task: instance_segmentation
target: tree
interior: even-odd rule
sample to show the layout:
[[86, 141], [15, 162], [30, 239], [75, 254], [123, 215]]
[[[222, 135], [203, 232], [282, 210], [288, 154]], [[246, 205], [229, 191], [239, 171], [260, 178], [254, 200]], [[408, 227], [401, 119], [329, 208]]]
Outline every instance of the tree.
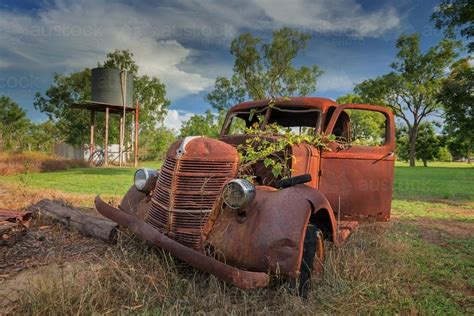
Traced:
[[49, 152], [49, 153], [53, 152], [53, 145], [59, 141], [59, 135], [58, 130], [56, 126], [52, 120], [48, 120], [41, 123], [34, 123], [30, 124], [29, 129], [28, 136], [26, 142], [26, 149], [36, 151]]
[[142, 132], [140, 136], [142, 140], [144, 145], [140, 149], [140, 159], [147, 160], [163, 160], [167, 151], [169, 147], [176, 139], [176, 137], [173, 131], [163, 126], [153, 130], [146, 130]]
[[440, 89], [445, 70], [450, 66], [457, 55], [455, 51], [456, 42], [446, 39], [422, 53], [420, 47], [420, 39], [419, 34], [406, 35], [402, 34], [397, 41], [398, 54], [395, 62], [391, 64], [393, 71], [385, 75], [372, 79], [367, 80], [357, 85], [354, 90], [363, 99], [371, 103], [384, 105], [392, 109], [395, 115], [403, 121], [408, 128], [408, 132], [410, 151], [410, 166], [415, 166], [416, 150], [416, 140], [420, 124], [430, 115], [435, 113], [442, 107], [436, 95]]
[[295, 67], [293, 63], [298, 54], [304, 50], [311, 35], [286, 27], [274, 32], [271, 43], [264, 43], [262, 39], [254, 36], [249, 33], [242, 34], [231, 42], [230, 52], [235, 58], [232, 78], [217, 77], [214, 90], [206, 96], [206, 100], [216, 109], [220, 111], [228, 108], [232, 105], [248, 99], [262, 99], [281, 96], [304, 96], [316, 91], [316, 79], [323, 73], [316, 65]]
[[[90, 88], [91, 73], [89, 68], [66, 76], [55, 74], [52, 87], [48, 88], [44, 97], [38, 92], [35, 96], [34, 107], [45, 114], [56, 123], [64, 141], [73, 145], [81, 145], [87, 142], [89, 137], [89, 131], [85, 127], [89, 125], [90, 119], [89, 114], [85, 111], [71, 109], [71, 104], [91, 99]], [[99, 67], [106, 67], [117, 68], [129, 71], [134, 77], [134, 99], [140, 103], [140, 133], [146, 134], [156, 129], [165, 116], [170, 102], [166, 98], [166, 90], [164, 85], [155, 77], [137, 75], [139, 68], [133, 59], [133, 55], [129, 50], [122, 51], [116, 50], [108, 54], [104, 64], [99, 63]], [[111, 142], [118, 141], [118, 120], [117, 116], [111, 116], [109, 126], [109, 135]], [[97, 143], [103, 143], [104, 125], [104, 118], [102, 113], [98, 113], [96, 121], [97, 135]], [[140, 142], [140, 146], [148, 146], [143, 142], [153, 139], [145, 136]], [[127, 128], [131, 128], [132, 120], [126, 120]]]
[[422, 160], [424, 166], [427, 167], [427, 162], [432, 161], [436, 158], [438, 158], [438, 154], [440, 149], [439, 142], [437, 137], [432, 123], [430, 122], [424, 122], [420, 124], [419, 130], [419, 134], [417, 138], [417, 148], [418, 146], [417, 155], [418, 159]]
[[217, 117], [208, 109], [204, 115], [194, 115], [187, 120], [183, 122], [180, 131], [180, 137], [193, 136], [206, 136], [216, 138], [219, 136], [221, 124], [220, 123], [219, 117]]
[[[90, 69], [86, 68], [84, 70], [67, 75], [55, 74], [53, 80], [53, 84], [46, 91], [43, 97], [38, 91], [35, 95], [34, 107], [46, 114], [50, 120], [54, 121], [61, 136], [61, 140], [72, 145], [80, 146], [87, 142], [89, 135], [88, 127], [90, 122], [90, 118], [89, 113], [71, 108], [72, 103], [78, 103], [91, 99], [91, 74]], [[102, 137], [103, 121], [100, 116], [97, 122], [98, 138]], [[115, 128], [110, 131], [111, 138], [117, 134], [117, 129]], [[110, 124], [113, 126], [117, 124]]]
[[474, 70], [468, 60], [461, 60], [453, 67], [449, 76], [443, 81], [442, 88], [438, 95], [439, 100], [444, 106], [446, 123], [445, 132], [452, 138], [452, 142], [457, 143], [458, 150], [461, 149], [463, 156], [468, 158], [468, 162], [470, 162], [471, 151], [474, 144]]
[[[474, 2], [471, 0], [443, 0], [432, 15], [431, 18], [435, 23], [435, 27], [438, 29], [445, 29], [445, 34], [449, 37], [454, 37], [457, 29], [460, 29], [460, 35], [470, 40], [474, 35], [474, 27], [473, 23], [474, 19]], [[467, 44], [470, 52], [474, 52], [474, 42], [472, 41]]]
[[[416, 143], [418, 149], [416, 153], [416, 159], [421, 160], [426, 168], [428, 162], [440, 158], [439, 154], [442, 152], [442, 144], [435, 132], [434, 125], [432, 122], [426, 121], [428, 122], [422, 122], [419, 127]], [[407, 126], [400, 126], [397, 130], [397, 157], [401, 160], [409, 161], [410, 157], [409, 135]], [[446, 153], [442, 153], [445, 160]]]
[[22, 150], [22, 142], [25, 138], [30, 122], [26, 116], [26, 112], [16, 103], [10, 98], [6, 96], [0, 96], [0, 133], [2, 137], [3, 148], [9, 150]]

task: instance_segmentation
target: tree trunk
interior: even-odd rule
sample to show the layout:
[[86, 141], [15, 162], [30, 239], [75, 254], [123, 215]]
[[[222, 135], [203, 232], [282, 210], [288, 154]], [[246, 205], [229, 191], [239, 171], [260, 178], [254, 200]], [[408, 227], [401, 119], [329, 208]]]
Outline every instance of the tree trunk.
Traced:
[[409, 155], [410, 167], [415, 167], [416, 163], [416, 142], [417, 132], [417, 128], [418, 127], [414, 126], [410, 128], [409, 129], [409, 151], [410, 149]]
[[426, 167], [427, 167], [427, 160], [423, 159], [422, 162], [423, 160], [423, 166]]
[[118, 225], [110, 220], [91, 216], [86, 214], [82, 211], [65, 206], [61, 202], [44, 199], [29, 208], [33, 212], [38, 212], [47, 216], [51, 217], [68, 227], [72, 227], [77, 230], [83, 235], [88, 236], [105, 241], [105, 242], [114, 243], [116, 239]]

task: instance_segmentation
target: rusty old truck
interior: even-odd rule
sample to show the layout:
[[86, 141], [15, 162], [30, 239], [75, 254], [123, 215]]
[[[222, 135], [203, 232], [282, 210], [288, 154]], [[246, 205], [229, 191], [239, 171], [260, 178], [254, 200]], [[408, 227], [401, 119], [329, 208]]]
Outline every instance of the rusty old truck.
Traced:
[[[182, 138], [171, 145], [160, 170], [138, 169], [135, 174], [134, 184], [125, 195], [119, 207], [115, 208], [97, 197], [95, 202], [97, 210], [106, 217], [129, 229], [141, 238], [170, 252], [173, 256], [241, 288], [266, 287], [270, 276], [276, 274], [289, 280], [303, 293], [313, 274], [321, 273], [325, 240], [339, 245], [360, 221], [388, 221], [390, 216], [394, 171], [395, 130], [393, 113], [385, 107], [365, 104], [338, 104], [330, 99], [310, 97], [283, 98], [270, 100], [245, 102], [234, 106], [227, 113], [219, 139], [196, 136]], [[296, 133], [317, 133], [336, 136], [327, 140], [324, 148], [305, 143], [291, 145], [290, 178], [276, 179], [263, 164], [255, 163], [251, 180], [237, 177], [239, 162], [237, 146], [253, 136], [245, 134], [245, 128], [232, 128], [238, 124], [252, 125], [252, 114], [256, 109], [262, 114], [261, 126], [274, 123], [291, 129]]]

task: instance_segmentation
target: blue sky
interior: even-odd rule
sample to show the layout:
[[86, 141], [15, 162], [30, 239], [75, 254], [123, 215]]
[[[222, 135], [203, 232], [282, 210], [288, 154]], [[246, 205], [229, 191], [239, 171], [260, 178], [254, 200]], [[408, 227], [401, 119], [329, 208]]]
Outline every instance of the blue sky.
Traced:
[[141, 73], [156, 76], [165, 83], [171, 103], [169, 114], [165, 122], [169, 127], [178, 128], [181, 121], [194, 113], [202, 113], [210, 107], [202, 99], [212, 88], [216, 76], [228, 76], [232, 73], [233, 59], [228, 50], [231, 40], [239, 34], [247, 31], [268, 39], [272, 31], [283, 26], [289, 26], [313, 34], [307, 50], [296, 59], [295, 64], [317, 64], [325, 73], [318, 80], [318, 90], [315, 95], [334, 99], [351, 91], [354, 85], [362, 80], [386, 73], [396, 54], [395, 41], [401, 33], [421, 32], [423, 48], [435, 45], [442, 37], [442, 33], [434, 29], [429, 17], [439, 1], [422, 0], [378, 1], [336, 0], [331, 1], [307, 0], [253, 0], [231, 1], [207, 0], [185, 1], [120, 1], [98, 0], [73, 1], [65, 0], [0, 0], [0, 93], [11, 97], [22, 106], [33, 120], [40, 121], [47, 117], [33, 109], [33, 98], [36, 91], [43, 93], [51, 84], [53, 72], [65, 74], [87, 67], [93, 67], [105, 58], [106, 53], [115, 49], [130, 49], [134, 54]]

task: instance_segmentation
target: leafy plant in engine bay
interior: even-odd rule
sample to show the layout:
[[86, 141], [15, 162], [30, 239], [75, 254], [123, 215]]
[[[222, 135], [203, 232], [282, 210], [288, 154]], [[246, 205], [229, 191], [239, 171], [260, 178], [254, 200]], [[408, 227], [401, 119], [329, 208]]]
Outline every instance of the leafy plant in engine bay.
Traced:
[[299, 134], [295, 133], [290, 127], [285, 127], [274, 123], [262, 125], [264, 122], [264, 112], [274, 106], [271, 102], [269, 106], [263, 109], [253, 109], [248, 120], [252, 121], [254, 115], [257, 115], [257, 121], [250, 126], [245, 128], [245, 135], [250, 136], [245, 142], [237, 147], [240, 158], [239, 176], [246, 178], [252, 178], [253, 174], [252, 166], [261, 161], [266, 168], [270, 168], [272, 175], [276, 178], [287, 178], [291, 176], [292, 169], [289, 162], [294, 158], [291, 152], [291, 147], [302, 143], [306, 143], [318, 148], [325, 150], [329, 150], [327, 143], [336, 140], [335, 135], [325, 135], [322, 133], [312, 133], [309, 128], [304, 127]]

